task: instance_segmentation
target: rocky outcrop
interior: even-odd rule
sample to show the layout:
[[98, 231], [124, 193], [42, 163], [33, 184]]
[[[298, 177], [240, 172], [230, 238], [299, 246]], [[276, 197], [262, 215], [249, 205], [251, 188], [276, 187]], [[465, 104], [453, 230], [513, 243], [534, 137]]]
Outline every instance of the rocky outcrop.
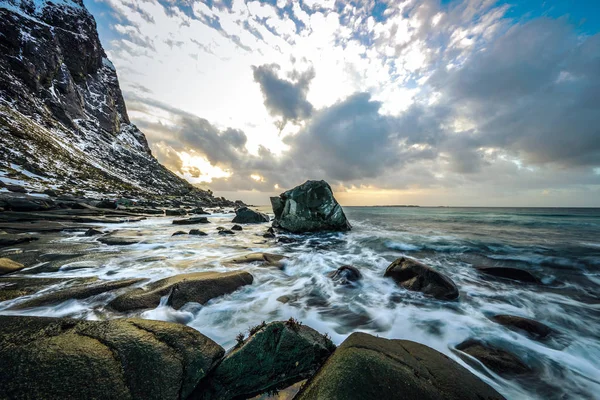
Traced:
[[523, 332], [530, 337], [537, 340], [544, 339], [550, 335], [553, 331], [551, 328], [544, 324], [534, 320], [522, 317], [510, 315], [497, 315], [491, 318], [492, 320], [512, 330], [519, 332]]
[[208, 379], [201, 383], [192, 398], [228, 400], [236, 398], [248, 398], [264, 392], [275, 391], [312, 376], [333, 351], [335, 347], [330, 340], [311, 328], [302, 325], [291, 318], [288, 322], [275, 322], [268, 324], [263, 324], [251, 329], [251, 335], [230, 352], [226, 356], [210, 375]]
[[265, 214], [251, 209], [247, 207], [242, 207], [236, 210], [236, 215], [232, 221], [234, 223], [254, 224], [261, 223], [269, 222], [270, 218]]
[[362, 275], [359, 270], [355, 267], [347, 265], [345, 265], [330, 273], [328, 275], [331, 279], [340, 284], [344, 285], [348, 285], [358, 281], [362, 279]]
[[127, 311], [139, 309], [156, 308], [162, 296], [170, 295], [166, 303], [177, 310], [190, 301], [203, 304], [213, 298], [230, 293], [243, 286], [253, 282], [252, 274], [242, 271], [234, 271], [225, 273], [207, 272], [202, 272], [178, 275], [157, 281], [150, 284], [145, 288], [139, 288], [125, 293], [109, 303], [109, 307], [119, 311]]
[[388, 266], [383, 276], [390, 277], [399, 285], [409, 290], [418, 291], [442, 300], [452, 300], [458, 298], [459, 294], [458, 288], [450, 278], [428, 266], [412, 259], [401, 257]]
[[[471, 356], [478, 360], [489, 369], [502, 376], [510, 376], [527, 374], [533, 371], [519, 357], [505, 350], [476, 339], [469, 339], [456, 346], [456, 349]], [[464, 361], [470, 362], [471, 361], [463, 356]]]
[[8, 258], [0, 258], [0, 275], [3, 275], [18, 271], [24, 268], [25, 268], [25, 266]]
[[83, 321], [52, 318], [0, 316], [0, 375], [3, 383], [0, 387], [0, 398], [45, 399], [185, 399], [222, 356], [224, 351], [220, 346], [194, 329], [178, 324], [137, 319], [123, 319], [108, 321]]
[[352, 333], [338, 348], [317, 373], [307, 383], [294, 399], [303, 400], [355, 399], [373, 400], [402, 398], [408, 400], [485, 400], [504, 399], [501, 395], [466, 369], [446, 356], [424, 345], [405, 340], [389, 340], [362, 333]]
[[341, 207], [334, 198], [331, 187], [324, 181], [308, 181], [303, 184], [283, 193], [278, 197], [272, 197], [271, 202], [275, 218], [272, 226], [295, 233], [323, 231], [347, 231], [352, 229]]
[[540, 283], [540, 280], [528, 271], [516, 268], [504, 267], [480, 266], [476, 269], [481, 273], [490, 276], [506, 279], [513, 280], [526, 283]]

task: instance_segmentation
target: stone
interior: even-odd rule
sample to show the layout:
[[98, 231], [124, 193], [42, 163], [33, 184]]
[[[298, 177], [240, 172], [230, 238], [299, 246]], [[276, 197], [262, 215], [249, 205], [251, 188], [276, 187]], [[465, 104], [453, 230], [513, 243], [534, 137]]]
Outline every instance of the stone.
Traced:
[[248, 398], [261, 393], [284, 388], [294, 383], [312, 376], [336, 348], [329, 339], [313, 329], [291, 319], [285, 322], [281, 321], [258, 325], [252, 329], [252, 335], [227, 354], [206, 381], [200, 383], [192, 398], [225, 400], [241, 398]]
[[106, 236], [98, 239], [98, 241], [104, 244], [112, 246], [129, 245], [131, 245], [139, 243], [139, 240], [132, 238], [122, 237], [110, 236]]
[[540, 280], [529, 272], [525, 270], [515, 268], [505, 267], [481, 266], [475, 268], [480, 272], [487, 275], [496, 277], [518, 281], [526, 283], [540, 283]]
[[95, 236], [104, 234], [105, 233], [101, 231], [93, 228], [89, 228], [84, 234], [84, 235], [89, 237], [91, 236]]
[[117, 209], [118, 205], [116, 201], [112, 201], [107, 199], [103, 199], [95, 204], [96, 209], [97, 208], [106, 209]]
[[186, 398], [222, 357], [225, 351], [210, 339], [195, 330], [184, 325], [166, 322], [137, 319], [120, 319], [105, 321], [86, 321], [64, 318], [51, 318], [12, 316], [0, 316], [0, 374], [4, 383], [0, 386], [0, 398], [49, 399], [179, 399]]
[[49, 210], [55, 208], [54, 204], [51, 200], [39, 199], [32, 197], [25, 198], [21, 197], [5, 197], [0, 200], [1, 204], [5, 210], [20, 212], [29, 212], [44, 211]]
[[25, 266], [8, 258], [0, 258], [0, 275], [3, 275], [18, 271], [24, 268], [25, 268]]
[[237, 225], [235, 225], [230, 229], [233, 231], [243, 231], [243, 227], [239, 225], [235, 224]]
[[528, 318], [510, 315], [497, 315], [491, 318], [494, 321], [512, 330], [519, 332], [523, 332], [530, 337], [537, 340], [544, 339], [550, 335], [553, 331], [551, 328], [544, 324]]
[[188, 234], [184, 231], [177, 231], [173, 233], [172, 236], [175, 236], [186, 235]]
[[203, 236], [207, 236], [208, 234], [200, 230], [196, 229], [193, 229], [189, 231], [189, 235]]
[[242, 207], [236, 210], [236, 215], [232, 221], [234, 223], [254, 224], [261, 223], [269, 222], [270, 218], [266, 214], [253, 210], [247, 207]]
[[50, 293], [28, 300], [11, 307], [11, 309], [21, 309], [37, 307], [60, 303], [72, 299], [83, 299], [110, 291], [119, 289], [142, 282], [146, 279], [140, 278], [131, 279], [95, 282], [89, 285], [80, 285], [65, 289], [50, 292]]
[[226, 229], [222, 229], [221, 231], [220, 229], [218, 233], [221, 235], [233, 235], [236, 233], [231, 230]]
[[39, 292], [41, 290], [53, 285], [60, 284], [71, 284], [75, 285], [82, 284], [88, 284], [97, 281], [97, 277], [81, 278], [40, 278], [36, 277], [32, 278], [17, 275], [0, 277], [0, 301], [5, 301]]
[[169, 295], [167, 304], [176, 309], [180, 308], [188, 302], [204, 304], [211, 299], [234, 291], [243, 286], [253, 282], [252, 275], [244, 271], [233, 271], [228, 273], [206, 272], [201, 272], [177, 275], [151, 283], [145, 288], [139, 288], [126, 292], [109, 303], [109, 307], [122, 312], [141, 309], [155, 308], [160, 302], [161, 297]]
[[229, 260], [228, 262], [236, 264], [241, 264], [257, 262], [267, 266], [273, 266], [279, 268], [283, 268], [285, 264], [286, 257], [282, 255], [267, 253], [253, 253], [241, 257], [237, 257]]
[[180, 216], [185, 215], [188, 213], [183, 209], [169, 209], [165, 210], [165, 215], [168, 216]]
[[387, 267], [384, 277], [390, 277], [399, 285], [409, 290], [418, 291], [442, 300], [453, 300], [459, 298], [459, 292], [457, 287], [453, 281], [445, 275], [424, 264], [412, 259], [400, 257]]
[[499, 400], [504, 398], [492, 388], [466, 369], [443, 354], [424, 345], [406, 340], [392, 340], [379, 338], [363, 333], [353, 333], [344, 341], [322, 367], [303, 387], [294, 399], [298, 400], [345, 399], [382, 399], [427, 400]]
[[196, 208], [189, 211], [190, 214], [205, 215], [210, 215], [210, 213], [206, 211], [205, 211], [201, 208]]
[[343, 231], [348, 231], [352, 228], [341, 207], [334, 198], [331, 187], [324, 181], [308, 181], [303, 184], [283, 193], [278, 197], [270, 198], [275, 218], [273, 226], [292, 232]]
[[355, 267], [347, 265], [345, 265], [328, 274], [331, 279], [343, 285], [348, 285], [358, 281], [362, 279], [362, 275], [359, 270]]
[[54, 190], [52, 189], [45, 189], [42, 193], [47, 195], [51, 197], [58, 197], [58, 193]]
[[19, 185], [17, 185], [9, 184], [5, 186], [10, 192], [19, 193], [27, 193], [27, 190], [23, 187]]
[[194, 217], [192, 218], [176, 220], [173, 220], [173, 224], [176, 225], [183, 225], [202, 224], [206, 224], [211, 222], [205, 217]]
[[277, 243], [281, 243], [286, 244], [295, 243], [298, 241], [294, 238], [293, 238], [286, 236], [281, 236], [277, 238]]
[[[471, 356], [478, 360], [489, 369], [502, 376], [509, 376], [529, 374], [533, 371], [517, 356], [507, 351], [481, 341], [474, 339], [468, 339], [456, 346], [456, 349]], [[465, 357], [461, 353], [457, 353], [467, 362], [470, 362], [474, 367], [478, 367], [472, 361]]]

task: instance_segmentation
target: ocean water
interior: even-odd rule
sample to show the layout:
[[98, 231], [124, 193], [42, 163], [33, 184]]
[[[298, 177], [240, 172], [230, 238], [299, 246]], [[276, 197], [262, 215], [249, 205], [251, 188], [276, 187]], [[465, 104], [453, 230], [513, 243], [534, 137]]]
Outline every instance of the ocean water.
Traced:
[[[600, 399], [600, 209], [411, 208], [371, 207], [346, 207], [345, 211], [353, 226], [352, 232], [287, 236], [297, 239], [295, 243], [283, 244], [261, 238], [269, 224], [244, 226], [244, 231], [233, 236], [218, 236], [215, 228], [220, 225], [230, 227], [233, 214], [215, 214], [209, 217], [212, 223], [199, 227], [211, 234], [206, 237], [170, 236], [183, 227], [171, 225], [172, 218], [150, 218], [141, 222], [104, 226], [108, 230], [119, 230], [118, 235], [137, 237], [142, 241], [138, 245], [108, 248], [79, 233], [64, 233], [54, 239], [59, 244], [92, 243], [95, 256], [83, 261], [67, 262], [56, 272], [35, 274], [46, 277], [98, 276], [104, 279], [139, 277], [155, 280], [180, 273], [245, 269], [254, 275], [254, 283], [228, 295], [213, 300], [205, 305], [189, 304], [177, 311], [162, 304], [155, 309], [129, 315], [179, 322], [194, 327], [226, 348], [234, 345], [236, 335], [261, 322], [295, 318], [323, 333], [328, 333], [338, 345], [352, 332], [361, 331], [382, 337], [415, 340], [444, 353], [472, 371], [510, 399]], [[459, 301], [441, 301], [399, 288], [392, 280], [383, 277], [386, 267], [399, 256], [413, 257], [448, 275], [460, 287]], [[480, 367], [475, 369], [458, 357], [454, 347], [467, 338], [483, 339], [515, 353], [537, 372], [527, 379], [506, 379]], [[80, 301], [71, 300], [55, 306], [13, 311], [9, 308], [22, 299], [0, 303], [0, 313], [100, 319], [122, 317], [105, 307], [116, 294], [104, 294]], [[539, 343], [489, 320], [495, 314], [511, 314], [535, 319], [548, 325], [558, 333], [553, 338]], [[542, 280], [542, 285], [533, 285], [484, 278], [474, 267], [478, 265], [518, 267], [530, 271]], [[288, 256], [284, 270], [256, 265], [230, 265], [228, 259], [253, 252], [271, 252]], [[364, 278], [355, 286], [339, 286], [326, 275], [343, 265], [352, 265], [360, 269]], [[286, 304], [278, 301], [283, 295], [289, 299]]]

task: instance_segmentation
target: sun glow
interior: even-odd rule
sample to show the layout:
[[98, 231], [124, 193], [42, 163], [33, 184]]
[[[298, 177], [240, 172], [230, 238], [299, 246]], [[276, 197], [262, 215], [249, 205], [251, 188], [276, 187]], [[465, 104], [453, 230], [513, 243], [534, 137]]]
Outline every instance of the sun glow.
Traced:
[[230, 171], [224, 170], [218, 166], [214, 166], [203, 156], [186, 152], [179, 152], [178, 154], [182, 162], [181, 170], [185, 178], [189, 180], [192, 184], [206, 182], [210, 183], [214, 178], [227, 178], [232, 175]]

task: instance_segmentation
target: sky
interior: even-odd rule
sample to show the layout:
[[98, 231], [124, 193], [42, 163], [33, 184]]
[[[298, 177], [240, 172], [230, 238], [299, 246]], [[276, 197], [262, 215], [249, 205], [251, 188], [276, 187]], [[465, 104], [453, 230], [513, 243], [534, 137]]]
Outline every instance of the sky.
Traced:
[[461, 206], [600, 206], [600, 0], [556, 1], [428, 0], [414, 1], [282, 0], [260, 1], [232, 0], [181, 1], [177, 0], [84, 0], [96, 20], [101, 40], [117, 71], [131, 120], [144, 132], [158, 161], [189, 181], [231, 199], [240, 199], [253, 204], [268, 204], [268, 198], [310, 179], [327, 179], [342, 205], [404, 204]]

